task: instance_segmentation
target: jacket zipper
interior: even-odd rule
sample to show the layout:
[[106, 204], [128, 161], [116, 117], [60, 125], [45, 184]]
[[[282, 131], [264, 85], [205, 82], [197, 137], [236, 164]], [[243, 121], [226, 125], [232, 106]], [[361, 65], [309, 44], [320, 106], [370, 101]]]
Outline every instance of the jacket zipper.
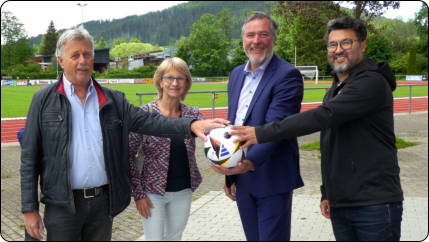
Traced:
[[[111, 182], [109, 174], [109, 169], [106, 162], [106, 150], [105, 143], [106, 145], [105, 138], [105, 129], [104, 120], [101, 119], [101, 113], [102, 109], [109, 103], [105, 103], [100, 107], [99, 112], [99, 118], [102, 129], [103, 143], [103, 149], [104, 161], [106, 170], [106, 174], [108, 179], [109, 184], [111, 184]], [[112, 193], [112, 188], [109, 188], [109, 198], [110, 204], [109, 209], [110, 207], [110, 213], [109, 217], [112, 221], [112, 198], [111, 191]], [[122, 126], [122, 123], [121, 124]]]
[[[71, 144], [72, 136], [72, 132], [69, 132], [69, 140], [67, 150], [67, 155], [68, 173], [68, 182], [69, 190], [72, 198], [73, 210], [75, 214], [76, 212], [75, 204], [74, 201], [74, 196], [71, 185], [71, 181], [70, 176], [71, 178], [71, 172], [70, 155]], [[59, 94], [64, 96], [66, 100], [66, 104], [69, 110], [71, 110], [70, 102], [64, 94], [60, 92], [61, 93]], [[72, 112], [69, 112], [70, 117], [68, 120], [70, 121], [72, 118]], [[69, 130], [72, 131], [72, 122], [70, 122], [71, 129]]]

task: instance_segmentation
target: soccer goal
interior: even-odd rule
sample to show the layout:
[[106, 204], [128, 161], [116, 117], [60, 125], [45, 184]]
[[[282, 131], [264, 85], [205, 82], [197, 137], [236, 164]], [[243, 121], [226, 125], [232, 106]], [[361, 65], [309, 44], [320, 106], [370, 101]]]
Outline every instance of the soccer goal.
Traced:
[[301, 73], [303, 77], [303, 81], [304, 81], [304, 77], [311, 79], [312, 82], [314, 77], [315, 78], [315, 82], [317, 85], [318, 81], [318, 66], [295, 66]]

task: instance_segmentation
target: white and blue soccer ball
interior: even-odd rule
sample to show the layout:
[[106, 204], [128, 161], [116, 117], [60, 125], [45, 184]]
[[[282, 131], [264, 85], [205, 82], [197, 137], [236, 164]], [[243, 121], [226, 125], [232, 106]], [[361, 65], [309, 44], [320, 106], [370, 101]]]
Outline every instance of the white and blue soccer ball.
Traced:
[[247, 153], [247, 148], [240, 150], [239, 147], [245, 143], [243, 142], [232, 143], [237, 136], [238, 135], [229, 135], [228, 132], [231, 131], [230, 126], [226, 126], [223, 128], [218, 128], [211, 130], [208, 136], [207, 135], [207, 140], [204, 144], [204, 152], [209, 162], [218, 165], [228, 168], [236, 167], [240, 161], [244, 159]]

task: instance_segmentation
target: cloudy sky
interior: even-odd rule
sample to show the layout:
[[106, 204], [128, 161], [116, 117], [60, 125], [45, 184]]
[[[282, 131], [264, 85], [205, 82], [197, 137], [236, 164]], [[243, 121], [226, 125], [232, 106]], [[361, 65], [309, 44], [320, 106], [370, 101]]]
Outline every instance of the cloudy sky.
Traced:
[[[50, 22], [52, 20], [57, 30], [66, 28], [70, 28], [79, 24], [82, 22], [82, 8], [76, 4], [88, 4], [83, 9], [83, 22], [94, 20], [110, 20], [123, 18], [130, 15], [141, 15], [152, 11], [153, 12], [165, 9], [186, 1], [153, 2], [149, 1], [105, 1], [99, 2], [85, 1], [81, 2], [77, 1], [11, 1], [2, 3], [1, 11], [9, 11], [18, 18], [20, 22], [24, 24], [24, 27], [29, 37], [35, 36], [46, 33]], [[414, 19], [414, 13], [418, 12], [421, 7], [422, 1], [403, 1], [399, 10], [389, 10], [382, 16], [393, 19], [401, 15], [404, 21], [408, 20], [409, 18]]]

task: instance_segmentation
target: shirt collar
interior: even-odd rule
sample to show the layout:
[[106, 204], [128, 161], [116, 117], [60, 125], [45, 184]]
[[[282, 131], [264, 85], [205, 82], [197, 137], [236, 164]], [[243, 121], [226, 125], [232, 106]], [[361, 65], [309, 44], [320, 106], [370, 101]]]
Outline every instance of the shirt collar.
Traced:
[[[261, 70], [263, 72], [265, 71], [272, 58], [274, 54], [273, 50], [270, 55], [267, 58], [263, 64], [255, 70], [255, 74], [258, 70]], [[244, 71], [246, 74], [250, 72], [252, 72], [252, 70], [250, 68], [250, 61], [247, 61], [247, 63], [244, 69]]]
[[[68, 81], [64, 73], [63, 77], [65, 90], [68, 95], [73, 96], [74, 94], [74, 87], [72, 83]], [[88, 93], [91, 94], [95, 87], [94, 88], [93, 82], [91, 77], [90, 80], [90, 86], [88, 88]]]

